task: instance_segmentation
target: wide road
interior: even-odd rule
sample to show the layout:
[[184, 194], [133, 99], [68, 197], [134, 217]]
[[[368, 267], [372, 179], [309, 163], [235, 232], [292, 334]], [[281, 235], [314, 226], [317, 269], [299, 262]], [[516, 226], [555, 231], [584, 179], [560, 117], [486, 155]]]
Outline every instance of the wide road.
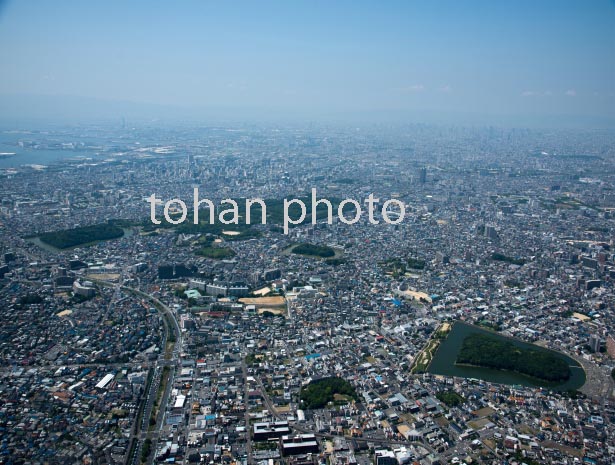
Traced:
[[[177, 362], [179, 356], [177, 348], [181, 346], [181, 330], [173, 312], [162, 302], [157, 298], [138, 289], [123, 285], [93, 278], [88, 278], [100, 285], [117, 289], [121, 289], [131, 294], [151, 302], [158, 311], [164, 314], [164, 319], [172, 325], [164, 324], [165, 330], [164, 345], [163, 349], [166, 349], [166, 343], [169, 339], [167, 331], [171, 330], [174, 334], [174, 339], [171, 358], [166, 360], [158, 360], [156, 364], [155, 375], [149, 391], [144, 398], [145, 406], [143, 410], [142, 424], [137, 426], [139, 433], [137, 438], [138, 442], [132, 455], [126, 458], [126, 463], [131, 464], [139, 463], [143, 442], [147, 439], [152, 440], [151, 453], [147, 461], [148, 465], [154, 461], [157, 439], [164, 423], [162, 420], [170, 397], [170, 391], [174, 381], [175, 371], [173, 367]], [[162, 369], [164, 365], [171, 367], [169, 371], [165, 391], [158, 407], [155, 428], [149, 430], [149, 420], [153, 410], [153, 404], [156, 398], [161, 381]], [[167, 351], [163, 350], [163, 354]]]
[[249, 393], [249, 389], [247, 368], [245, 360], [242, 363], [242, 371], [244, 382], [244, 394], [245, 416], [246, 429], [247, 431], [246, 442], [247, 464], [252, 465], [253, 461], [252, 444], [250, 426], [250, 418], [248, 405]]

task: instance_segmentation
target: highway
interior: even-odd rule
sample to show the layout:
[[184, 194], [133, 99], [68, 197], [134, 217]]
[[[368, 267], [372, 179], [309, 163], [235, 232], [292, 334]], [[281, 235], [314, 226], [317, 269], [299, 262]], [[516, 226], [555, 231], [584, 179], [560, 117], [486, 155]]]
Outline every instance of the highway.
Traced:
[[[133, 433], [134, 439], [138, 443], [126, 459], [126, 465], [135, 465], [140, 463], [143, 444], [147, 439], [151, 439], [151, 452], [146, 463], [150, 465], [154, 461], [157, 440], [163, 425], [164, 414], [166, 411], [175, 374], [174, 366], [179, 360], [179, 349], [181, 345], [181, 331], [174, 313], [162, 302], [157, 298], [138, 289], [123, 285], [93, 278], [89, 279], [102, 286], [115, 288], [119, 293], [120, 289], [151, 302], [156, 309], [163, 314], [164, 319], [172, 325], [164, 324], [165, 330], [161, 355], [155, 365], [153, 379], [148, 391], [142, 400], [144, 407], [140, 425], [137, 425], [137, 432]], [[165, 388], [156, 415], [156, 425], [150, 429], [149, 421], [154, 409], [154, 404], [163, 379], [164, 371], [163, 367], [169, 367]], [[169, 328], [175, 335], [170, 359], [165, 357]]]

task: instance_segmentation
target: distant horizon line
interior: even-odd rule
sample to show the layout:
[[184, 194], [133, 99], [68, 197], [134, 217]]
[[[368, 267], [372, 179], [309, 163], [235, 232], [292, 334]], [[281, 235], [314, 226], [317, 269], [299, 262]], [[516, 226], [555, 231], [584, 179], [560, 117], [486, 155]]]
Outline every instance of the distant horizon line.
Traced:
[[[172, 123], [270, 123], [274, 122], [340, 124], [424, 124], [440, 126], [477, 127], [498, 127], [508, 129], [583, 129], [588, 130], [615, 129], [615, 115], [577, 114], [556, 114], [545, 112], [529, 114], [450, 109], [446, 110], [427, 108], [326, 108], [318, 105], [312, 108], [274, 105], [263, 105], [201, 104], [189, 105], [178, 103], [160, 103], [69, 94], [0, 93], [0, 106], [5, 110], [0, 117], [0, 124], [51, 123], [65, 124], [104, 123], [125, 119], [137, 123], [149, 122]], [[102, 108], [80, 108], [86, 102], [97, 104]]]

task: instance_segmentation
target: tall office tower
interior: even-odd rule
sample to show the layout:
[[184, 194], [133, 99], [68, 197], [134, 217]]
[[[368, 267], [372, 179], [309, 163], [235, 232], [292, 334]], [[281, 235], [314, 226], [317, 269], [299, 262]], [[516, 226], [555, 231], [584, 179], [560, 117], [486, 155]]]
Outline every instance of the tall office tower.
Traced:
[[485, 228], [485, 237], [486, 237], [492, 240], [496, 240], [498, 237], [497, 231], [494, 225], [486, 225]]
[[595, 353], [599, 352], [600, 348], [600, 340], [599, 336], [595, 335], [591, 335], [589, 339], [589, 344], [590, 350], [594, 353]]
[[427, 171], [425, 167], [422, 167], [419, 172], [419, 180], [420, 184], [425, 184], [427, 181]]

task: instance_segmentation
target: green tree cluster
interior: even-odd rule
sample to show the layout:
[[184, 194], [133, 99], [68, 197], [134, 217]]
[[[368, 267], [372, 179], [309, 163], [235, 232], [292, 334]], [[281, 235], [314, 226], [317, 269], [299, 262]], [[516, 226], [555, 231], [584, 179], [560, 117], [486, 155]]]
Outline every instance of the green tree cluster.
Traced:
[[335, 253], [335, 250], [327, 246], [304, 243], [294, 246], [291, 253], [297, 254], [313, 256], [324, 258], [334, 257]]
[[39, 237], [41, 241], [59, 249], [63, 249], [98, 241], [114, 239], [122, 237], [124, 233], [123, 229], [113, 224], [101, 224], [41, 234]]
[[141, 462], [146, 462], [151, 452], [151, 447], [152, 443], [151, 439], [147, 438], [144, 442], [142, 447], [141, 456]]
[[321, 408], [333, 401], [336, 394], [347, 396], [357, 401], [357, 393], [349, 382], [339, 377], [329, 377], [313, 381], [303, 388], [300, 394], [300, 398], [306, 408], [311, 409]]
[[445, 404], [450, 407], [461, 405], [465, 402], [465, 399], [460, 395], [454, 391], [450, 390], [445, 391], [441, 391], [436, 394], [437, 399], [438, 399]]
[[219, 247], [204, 247], [195, 252], [199, 255], [208, 258], [220, 260], [232, 257], [236, 254], [231, 248]]
[[426, 264], [425, 260], [420, 259], [411, 257], [405, 260], [405, 261], [400, 258], [392, 258], [385, 261], [381, 263], [381, 264], [386, 271], [392, 273], [394, 277], [398, 277], [404, 275], [408, 269], [420, 270], [424, 269]]
[[425, 266], [425, 261], [420, 259], [414, 258], [410, 257], [412, 258], [408, 258], [407, 263], [408, 267], [412, 269], [422, 270]]
[[484, 334], [471, 334], [465, 338], [457, 355], [456, 363], [480, 366], [495, 369], [508, 370], [531, 376], [543, 380], [551, 382], [559, 382], [569, 380], [571, 372], [567, 362], [562, 358], [548, 351], [521, 348], [511, 342], [499, 340]]
[[39, 295], [34, 293], [29, 293], [25, 295], [23, 295], [20, 299], [20, 303], [23, 305], [37, 304], [43, 302], [43, 298]]

